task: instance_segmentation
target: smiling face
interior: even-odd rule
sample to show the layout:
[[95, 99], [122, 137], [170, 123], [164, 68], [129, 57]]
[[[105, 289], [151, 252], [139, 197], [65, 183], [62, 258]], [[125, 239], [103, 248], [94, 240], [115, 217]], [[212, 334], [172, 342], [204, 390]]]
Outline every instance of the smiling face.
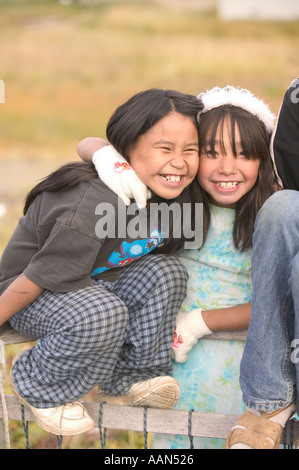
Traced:
[[190, 184], [197, 174], [199, 157], [198, 134], [197, 129], [192, 119], [177, 112], [173, 111], [161, 119], [144, 134], [141, 135], [134, 146], [128, 153], [129, 160], [131, 165], [140, 179], [147, 185], [154, 194], [166, 199], [172, 199], [178, 197], [185, 188]]
[[218, 128], [216, 133], [215, 140], [213, 147], [209, 144], [209, 135], [205, 145], [202, 149], [199, 160], [198, 180], [203, 189], [209, 194], [211, 203], [222, 207], [234, 208], [238, 200], [244, 195], [252, 189], [257, 179], [260, 163], [260, 159], [250, 159], [250, 156], [245, 154], [242, 144], [238, 126], [235, 123], [234, 136], [234, 150], [232, 144], [232, 138], [231, 125], [229, 119], [224, 119], [222, 129]]

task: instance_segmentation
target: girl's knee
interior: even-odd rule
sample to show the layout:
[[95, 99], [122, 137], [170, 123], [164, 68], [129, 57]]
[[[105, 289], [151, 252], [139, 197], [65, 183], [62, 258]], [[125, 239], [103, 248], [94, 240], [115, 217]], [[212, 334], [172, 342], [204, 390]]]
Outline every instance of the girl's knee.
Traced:
[[81, 295], [73, 309], [71, 316], [75, 328], [79, 328], [81, 333], [88, 335], [100, 330], [104, 334], [111, 330], [117, 333], [125, 330], [129, 317], [128, 309], [124, 302], [121, 299], [107, 291], [100, 292], [95, 288], [91, 289], [88, 289], [85, 293], [81, 291]]
[[179, 298], [182, 300], [184, 299], [187, 293], [187, 289], [188, 275], [187, 270], [185, 267], [177, 257], [165, 256], [165, 258], [160, 260], [159, 267], [157, 273], [156, 271], [157, 281], [155, 285], [159, 287], [164, 293], [167, 292], [168, 296], [175, 298]]
[[147, 263], [144, 267], [144, 273], [151, 282], [156, 285], [166, 282], [171, 284], [172, 282], [176, 284], [180, 283], [184, 285], [188, 279], [188, 275], [187, 271], [185, 267], [181, 262], [178, 257], [174, 256], [164, 255], [157, 255], [148, 257]]
[[165, 256], [161, 261], [160, 265], [160, 269], [161, 277], [165, 279], [165, 277], [169, 277], [175, 279], [179, 279], [183, 282], [187, 282], [188, 278], [188, 273], [186, 268], [177, 257], [173, 256]]

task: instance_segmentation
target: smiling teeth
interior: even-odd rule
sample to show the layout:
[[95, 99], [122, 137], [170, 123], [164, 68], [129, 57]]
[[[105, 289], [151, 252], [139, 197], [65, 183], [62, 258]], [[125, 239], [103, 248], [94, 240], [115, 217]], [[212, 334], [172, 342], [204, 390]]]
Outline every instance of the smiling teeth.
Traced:
[[173, 182], [180, 182], [181, 178], [181, 176], [177, 175], [178, 176], [172, 175], [162, 175], [162, 178], [166, 180], [166, 181]]
[[217, 182], [216, 185], [224, 189], [232, 188], [236, 187], [239, 183], [237, 182]]

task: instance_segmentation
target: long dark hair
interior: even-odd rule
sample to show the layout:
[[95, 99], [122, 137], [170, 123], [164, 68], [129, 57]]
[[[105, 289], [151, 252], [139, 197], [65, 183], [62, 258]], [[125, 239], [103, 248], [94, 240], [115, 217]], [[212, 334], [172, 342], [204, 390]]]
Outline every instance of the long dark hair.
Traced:
[[[236, 204], [236, 215], [233, 228], [233, 240], [235, 248], [241, 250], [245, 250], [252, 247], [252, 240], [254, 228], [254, 224], [258, 211], [266, 200], [273, 194], [276, 180], [269, 149], [270, 140], [271, 136], [267, 130], [263, 122], [247, 111], [242, 108], [230, 105], [224, 105], [201, 114], [199, 126], [199, 154], [208, 147], [213, 152], [215, 148], [215, 142], [217, 130], [222, 134], [225, 120], [229, 118], [232, 132], [231, 139], [231, 145], [235, 156], [237, 155], [234, 134], [236, 126], [238, 126], [244, 153], [249, 159], [253, 160], [258, 159], [260, 163], [257, 180], [253, 188], [240, 199]], [[201, 196], [204, 206], [204, 218], [206, 221], [204, 228], [204, 240], [205, 240], [210, 221], [210, 198], [207, 192], [200, 188]], [[223, 141], [219, 144], [223, 147]]]
[[[139, 137], [146, 132], [161, 119], [172, 111], [175, 111], [191, 118], [198, 130], [198, 124], [197, 117], [203, 106], [201, 101], [195, 96], [171, 90], [150, 89], [145, 91], [138, 93], [117, 108], [111, 117], [107, 125], [106, 134], [109, 141], [118, 151], [125, 158], [129, 161], [129, 152], [136, 143]], [[88, 179], [99, 178], [93, 164], [84, 162], [73, 162], [63, 166], [46, 177], [29, 192], [25, 200], [24, 214], [26, 214], [29, 207], [38, 195], [45, 191], [62, 191]], [[181, 213], [183, 219], [183, 203], [190, 203], [192, 207], [192, 217], [191, 227], [195, 229], [195, 211], [194, 201], [201, 202], [197, 181], [193, 181], [174, 202], [181, 204]], [[173, 238], [172, 224], [170, 220], [169, 237], [158, 251], [166, 253], [173, 253], [180, 249], [184, 242], [184, 238]], [[175, 200], [167, 200], [156, 196], [153, 202], [165, 202], [170, 205]]]

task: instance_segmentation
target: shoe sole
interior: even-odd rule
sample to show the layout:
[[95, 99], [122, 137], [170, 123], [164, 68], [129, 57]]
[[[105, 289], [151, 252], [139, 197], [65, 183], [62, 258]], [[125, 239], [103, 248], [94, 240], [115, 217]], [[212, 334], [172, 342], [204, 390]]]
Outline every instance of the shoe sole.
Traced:
[[76, 431], [65, 431], [61, 432], [61, 430], [57, 430], [56, 428], [49, 426], [42, 421], [40, 419], [35, 413], [35, 408], [20, 395], [17, 390], [14, 384], [12, 374], [12, 369], [14, 364], [20, 356], [22, 354], [17, 354], [13, 362], [10, 373], [9, 379], [12, 393], [14, 394], [21, 404], [29, 408], [34, 416], [36, 421], [43, 430], [50, 433], [57, 435], [66, 435], [64, 436], [72, 435], [76, 435], [90, 430], [94, 428], [94, 424], [90, 424]]
[[149, 390], [145, 390], [143, 393], [141, 392], [135, 394], [126, 394], [122, 396], [113, 396], [100, 393], [96, 396], [95, 401], [100, 402], [106, 402], [112, 404], [134, 406], [139, 407], [146, 406], [154, 408], [169, 409], [174, 407], [180, 398], [180, 386], [176, 383], [168, 380], [168, 383], [158, 383]]
[[175, 384], [171, 384], [165, 385], [157, 385], [151, 392], [147, 393], [145, 392], [140, 398], [140, 395], [133, 396], [133, 401], [132, 406], [147, 406], [157, 408], [169, 409], [174, 407], [178, 401], [180, 397], [180, 390], [179, 386]]

